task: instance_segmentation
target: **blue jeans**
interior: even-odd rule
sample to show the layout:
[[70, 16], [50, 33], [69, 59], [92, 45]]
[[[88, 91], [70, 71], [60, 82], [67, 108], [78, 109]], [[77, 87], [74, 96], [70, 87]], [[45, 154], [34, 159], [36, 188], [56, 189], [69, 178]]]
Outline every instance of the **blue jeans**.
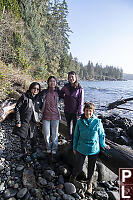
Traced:
[[[52, 150], [57, 151], [58, 145], [58, 132], [59, 124], [59, 120], [43, 120], [42, 132], [44, 136], [44, 138], [46, 145], [46, 149], [48, 150]], [[51, 129], [51, 133], [50, 135], [50, 131]]]

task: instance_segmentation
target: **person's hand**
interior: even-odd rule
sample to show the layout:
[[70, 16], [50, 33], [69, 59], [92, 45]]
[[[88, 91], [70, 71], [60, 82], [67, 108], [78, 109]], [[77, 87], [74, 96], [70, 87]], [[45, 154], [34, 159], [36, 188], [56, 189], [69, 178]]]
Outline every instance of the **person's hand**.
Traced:
[[17, 127], [21, 127], [21, 124], [16, 124]]
[[76, 155], [76, 150], [73, 150], [74, 155]]

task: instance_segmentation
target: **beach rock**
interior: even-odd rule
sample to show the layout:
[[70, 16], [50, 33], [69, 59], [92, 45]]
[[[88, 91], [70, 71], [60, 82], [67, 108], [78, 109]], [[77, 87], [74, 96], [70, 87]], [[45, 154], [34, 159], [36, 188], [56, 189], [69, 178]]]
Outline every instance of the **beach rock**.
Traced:
[[17, 194], [17, 197], [21, 199], [25, 196], [28, 190], [26, 189], [28, 188], [23, 188], [20, 190], [19, 191]]
[[18, 190], [17, 189], [9, 188], [5, 190], [4, 193], [4, 198], [7, 199], [13, 197], [17, 194]]
[[41, 177], [38, 178], [38, 183], [39, 183], [43, 186], [47, 185], [47, 183], [46, 179], [45, 179]]
[[52, 170], [46, 170], [44, 171], [44, 175], [46, 179], [46, 180], [51, 181], [55, 176], [55, 172]]
[[96, 162], [98, 173], [99, 171], [98, 176], [98, 181], [114, 181], [119, 177], [114, 173], [108, 168], [103, 164], [101, 164], [103, 163], [98, 161]]
[[76, 193], [76, 188], [74, 184], [68, 182], [67, 181], [64, 185], [66, 193], [69, 194], [71, 194]]
[[120, 195], [118, 191], [107, 191], [107, 193], [110, 199], [113, 200], [118, 200], [120, 197]]
[[24, 169], [23, 174], [22, 181], [23, 179], [23, 185], [28, 188], [31, 189], [32, 188], [36, 188], [37, 187], [36, 184], [35, 175], [34, 177], [33, 169], [31, 168], [27, 169]]
[[96, 191], [94, 195], [96, 199], [101, 200], [101, 199], [104, 200], [108, 200], [108, 196], [109, 197], [107, 193], [108, 192], [103, 191], [99, 190], [101, 191]]
[[64, 179], [63, 175], [59, 175], [59, 179], [58, 180], [59, 184], [64, 184]]
[[0, 172], [4, 170], [4, 166], [0, 165]]

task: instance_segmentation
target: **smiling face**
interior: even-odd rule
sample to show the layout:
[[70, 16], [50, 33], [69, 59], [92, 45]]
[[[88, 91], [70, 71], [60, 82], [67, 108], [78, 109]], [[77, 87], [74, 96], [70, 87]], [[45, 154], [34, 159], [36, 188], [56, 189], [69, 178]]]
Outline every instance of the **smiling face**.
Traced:
[[34, 96], [38, 94], [39, 92], [39, 85], [35, 85], [31, 90], [32, 95]]
[[85, 118], [89, 119], [90, 118], [91, 118], [94, 112], [94, 110], [89, 108], [85, 108], [84, 115], [85, 113]]
[[56, 86], [56, 80], [53, 78], [51, 78], [48, 83], [49, 88], [53, 88], [53, 90]]
[[74, 84], [76, 82], [76, 78], [75, 74], [70, 74], [68, 77], [68, 81], [72, 84]]

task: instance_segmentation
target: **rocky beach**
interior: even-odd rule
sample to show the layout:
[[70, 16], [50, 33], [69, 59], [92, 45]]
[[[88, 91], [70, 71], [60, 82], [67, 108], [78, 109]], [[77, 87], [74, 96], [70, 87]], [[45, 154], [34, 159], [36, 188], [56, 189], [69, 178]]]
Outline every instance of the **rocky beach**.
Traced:
[[[68, 153], [66, 158], [65, 153], [68, 146], [67, 142], [64, 137], [60, 133], [59, 138], [59, 150], [57, 156], [53, 157], [45, 152], [45, 149], [43, 137], [41, 133], [41, 130], [38, 126], [38, 134], [36, 142], [36, 146], [34, 148], [34, 152], [31, 152], [29, 143], [29, 152], [27, 153], [27, 157], [23, 160], [23, 155], [21, 151], [20, 144], [20, 138], [12, 133], [14, 125], [14, 118], [13, 114], [1, 123], [0, 132], [0, 198], [2, 200], [8, 199], [9, 200], [53, 200], [61, 200], [94, 199], [108, 199], [115, 200], [119, 199], [119, 183], [118, 176], [112, 172], [100, 162], [100, 160], [97, 161], [96, 167], [93, 178], [93, 194], [90, 196], [85, 195], [86, 187], [86, 182], [85, 177], [88, 170], [84, 169], [84, 175], [80, 175], [75, 183], [69, 183], [69, 177], [72, 169], [69, 163], [70, 161], [71, 163]], [[127, 134], [128, 128], [132, 125], [132, 121], [124, 118], [124, 119], [114, 115], [109, 117], [99, 116], [102, 120], [106, 132], [107, 138], [112, 140], [131, 149], [132, 147], [132, 139]]]

